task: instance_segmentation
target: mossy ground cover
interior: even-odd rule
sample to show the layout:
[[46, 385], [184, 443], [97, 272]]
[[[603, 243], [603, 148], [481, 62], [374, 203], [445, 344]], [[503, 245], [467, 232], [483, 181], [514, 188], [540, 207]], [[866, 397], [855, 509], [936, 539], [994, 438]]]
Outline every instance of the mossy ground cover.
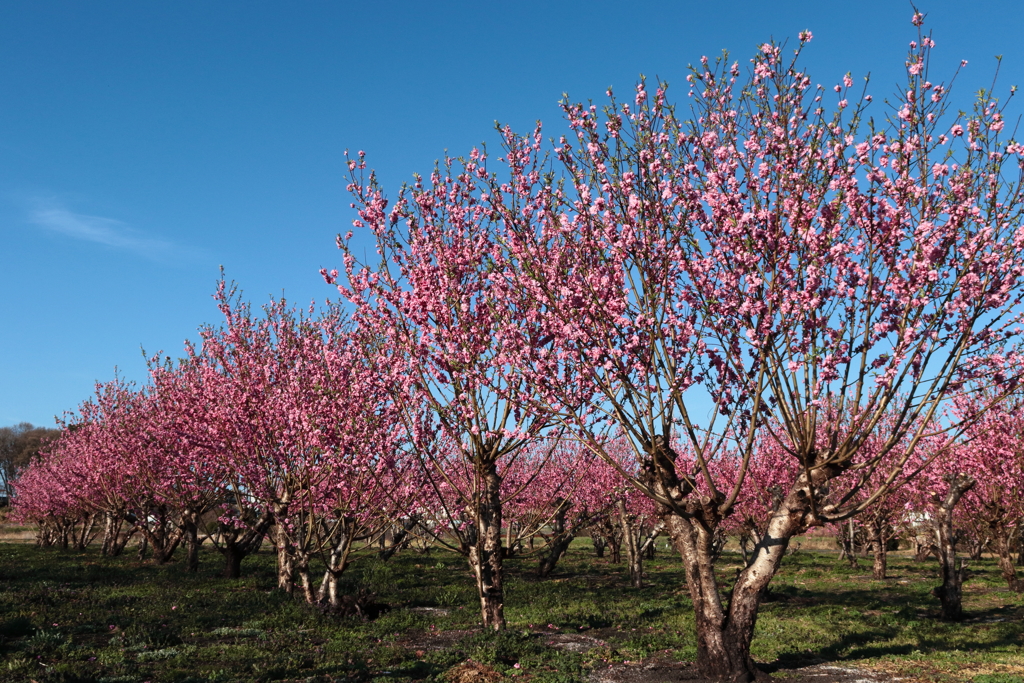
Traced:
[[[444, 679], [445, 673], [469, 658], [510, 679], [550, 683], [580, 681], [614, 663], [695, 658], [693, 621], [678, 559], [664, 551], [646, 565], [647, 587], [629, 588], [623, 567], [594, 557], [587, 540], [578, 540], [551, 579], [534, 578], [535, 559], [510, 559], [505, 611], [511, 628], [503, 634], [481, 633], [471, 576], [461, 558], [435, 550], [424, 555], [407, 550], [384, 563], [368, 553], [354, 564], [347, 576], [347, 590], [374, 593], [379, 615], [369, 619], [324, 614], [275, 589], [274, 557], [267, 549], [244, 563], [242, 580], [219, 579], [220, 555], [204, 552], [199, 575], [185, 575], [176, 563], [158, 567], [130, 552], [119, 558], [103, 558], [96, 549], [82, 552], [37, 549], [28, 545], [0, 544], [0, 680], [46, 683], [61, 681], [373, 681], [393, 683]], [[940, 623], [930, 590], [937, 582], [936, 563], [893, 558], [889, 580], [872, 581], [867, 562], [852, 570], [829, 554], [802, 551], [787, 557], [759, 619], [752, 653], [779, 680], [796, 677], [804, 665], [827, 662], [872, 669], [915, 680], [1024, 683], [1024, 598], [1005, 590], [991, 561], [976, 562], [964, 596], [968, 619], [958, 624]], [[739, 555], [724, 556], [719, 575], [727, 585], [739, 567]]]

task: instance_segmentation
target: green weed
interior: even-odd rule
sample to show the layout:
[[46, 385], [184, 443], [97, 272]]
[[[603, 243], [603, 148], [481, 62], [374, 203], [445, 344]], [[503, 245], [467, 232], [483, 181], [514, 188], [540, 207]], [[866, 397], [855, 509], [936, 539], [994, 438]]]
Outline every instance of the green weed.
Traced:
[[[482, 632], [473, 579], [461, 556], [404, 552], [383, 563], [367, 548], [343, 577], [344, 591], [372, 595], [383, 610], [376, 619], [328, 615], [277, 589], [273, 553], [264, 551], [246, 560], [241, 581], [221, 579], [222, 557], [205, 547], [198, 576], [184, 573], [176, 563], [160, 566], [138, 561], [133, 553], [105, 559], [94, 548], [83, 553], [0, 545], [0, 681], [150, 681], [164, 683], [293, 680], [406, 683], [441, 680], [447, 670], [470, 659], [531, 683], [566, 683], [585, 680], [594, 667], [653, 658], [692, 661], [696, 654], [693, 615], [678, 559], [663, 551], [646, 565], [645, 588], [630, 588], [623, 567], [594, 557], [587, 539], [578, 539], [549, 580], [536, 579], [534, 559], [519, 556], [507, 560], [506, 615], [510, 628], [504, 633]], [[781, 678], [807, 664], [825, 661], [876, 668], [935, 682], [1024, 683], [1024, 596], [1006, 591], [991, 560], [975, 562], [964, 592], [968, 620], [959, 624], [940, 623], [931, 589], [938, 581], [934, 562], [916, 563], [898, 553], [891, 558], [891, 579], [874, 582], [866, 565], [856, 570], [837, 562], [834, 554], [803, 551], [787, 558], [760, 612], [752, 655]], [[719, 574], [726, 592], [740, 562], [738, 555], [725, 553]]]

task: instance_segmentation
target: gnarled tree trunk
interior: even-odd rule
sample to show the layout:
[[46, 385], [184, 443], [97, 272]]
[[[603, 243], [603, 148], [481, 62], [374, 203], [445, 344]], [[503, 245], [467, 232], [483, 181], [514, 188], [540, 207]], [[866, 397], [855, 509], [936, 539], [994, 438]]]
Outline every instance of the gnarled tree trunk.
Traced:
[[566, 526], [565, 519], [571, 504], [571, 500], [558, 497], [553, 501], [554, 509], [554, 514], [550, 523], [552, 535], [548, 540], [547, 552], [541, 556], [537, 571], [538, 577], [547, 577], [552, 571], [575, 537], [575, 533]]
[[172, 523], [167, 509], [161, 507], [142, 512], [138, 527], [145, 541], [140, 545], [140, 552], [139, 559], [141, 560], [147, 545], [151, 550], [152, 556], [157, 565], [162, 565], [169, 562], [183, 537], [183, 526]]
[[697, 668], [701, 675], [713, 680], [735, 683], [747, 683], [766, 677], [753, 662], [750, 651], [759, 608], [771, 580], [780, 566], [792, 536], [805, 531], [809, 523], [816, 521], [815, 510], [827, 482], [842, 472], [842, 462], [811, 468], [799, 476], [787, 494], [781, 495], [747, 566], [738, 575], [726, 606], [718, 589], [714, 568], [719, 542], [718, 529], [722, 521], [720, 508], [725, 496], [714, 497], [702, 495], [675, 476], [675, 453], [663, 441], [654, 443], [645, 476], [652, 490], [660, 497], [673, 502], [672, 508], [659, 504], [660, 516], [674, 546], [682, 557], [689, 593], [694, 607], [697, 642]]
[[273, 516], [269, 511], [262, 514], [252, 526], [242, 529], [227, 525], [222, 525], [220, 536], [220, 542], [213, 545], [222, 553], [225, 559], [225, 565], [222, 575], [226, 578], [239, 578], [241, 574], [241, 563], [244, 558], [257, 551], [273, 521]]
[[626, 555], [631, 585], [636, 588], [640, 588], [644, 585], [642, 581], [643, 565], [643, 556], [639, 549], [637, 536], [627, 511], [623, 500], [619, 499], [616, 504], [620, 524], [622, 531], [623, 544], [626, 549]]
[[469, 548], [469, 563], [476, 579], [484, 628], [503, 631], [506, 625], [503, 610], [503, 560], [501, 531], [502, 525], [502, 511], [500, 493], [501, 478], [498, 474], [495, 463], [487, 460], [476, 463], [476, 475], [480, 483], [473, 502], [474, 525], [476, 529], [475, 541]]
[[[419, 522], [419, 515], [413, 514], [403, 520], [401, 525], [396, 525], [392, 528], [390, 544], [382, 546], [378, 554], [381, 559], [386, 561], [399, 551], [408, 546], [410, 539], [410, 532], [416, 527]], [[381, 541], [386, 543], [386, 534], [381, 534]]]
[[851, 518], [843, 525], [839, 526], [842, 551], [841, 550], [840, 559], [846, 559], [851, 569], [858, 569], [858, 564], [856, 538], [856, 532], [854, 520]]
[[122, 534], [122, 529], [126, 516], [123, 510], [105, 512], [104, 533], [104, 538], [101, 551], [104, 556], [115, 557], [121, 554], [136, 530], [134, 525]]
[[182, 522], [184, 539], [186, 546], [186, 557], [184, 570], [189, 573], [197, 573], [199, 565], [199, 550], [201, 543], [198, 532], [197, 516], [190, 513], [184, 513]]
[[876, 580], [882, 580], [886, 579], [887, 569], [887, 551], [888, 535], [886, 532], [887, 525], [884, 519], [873, 516], [868, 519], [867, 529], [873, 556], [873, 578]]
[[999, 566], [1002, 577], [1007, 583], [1010, 590], [1017, 592], [1024, 592], [1024, 583], [1018, 578], [1011, 552], [1011, 530], [1006, 524], [1007, 512], [1002, 506], [991, 502], [984, 507], [990, 532], [995, 543]]
[[350, 518], [343, 518], [337, 521], [334, 531], [335, 536], [327, 562], [327, 567], [317, 597], [319, 602], [336, 611], [342, 607], [342, 596], [339, 590], [340, 579], [350, 563], [349, 559], [352, 545], [355, 540], [355, 520]]
[[941, 619], [948, 621], [958, 621], [963, 618], [962, 601], [962, 584], [966, 575], [966, 568], [963, 561], [956, 567], [956, 552], [952, 522], [953, 509], [964, 494], [974, 486], [975, 480], [967, 475], [956, 474], [945, 477], [949, 485], [949, 490], [944, 498], [936, 500], [936, 516], [934, 522], [934, 531], [939, 555], [942, 584], [932, 590], [933, 594], [940, 599], [941, 607]]
[[290, 541], [287, 532], [280, 521], [273, 528], [273, 535], [277, 559], [277, 588], [282, 590], [289, 594], [293, 592], [294, 585], [293, 574], [294, 569]]

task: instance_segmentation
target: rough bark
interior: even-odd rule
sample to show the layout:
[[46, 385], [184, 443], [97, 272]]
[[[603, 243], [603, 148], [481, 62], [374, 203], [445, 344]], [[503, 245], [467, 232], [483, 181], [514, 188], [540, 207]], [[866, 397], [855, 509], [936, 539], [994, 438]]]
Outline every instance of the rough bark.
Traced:
[[188, 573], [197, 573], [199, 566], [199, 550], [201, 543], [198, 532], [198, 525], [194, 517], [188, 516], [183, 519], [183, 533], [186, 546], [186, 554], [184, 570]]
[[53, 542], [53, 536], [51, 530], [51, 525], [47, 520], [39, 523], [36, 535], [36, 546], [39, 548], [47, 548], [51, 546]]
[[[648, 533], [640, 544], [639, 551], [648, 559], [655, 559], [656, 540], [665, 528], [664, 523], [659, 521]], [[715, 556], [717, 558], [720, 554], [720, 546], [724, 545], [724, 536], [720, 534], [716, 540], [716, 547], [718, 547], [718, 551]]]
[[550, 523], [552, 534], [547, 540], [548, 544], [547, 552], [541, 556], [537, 571], [537, 577], [547, 577], [554, 569], [558, 561], [568, 548], [575, 536], [572, 530], [567, 527], [565, 521], [566, 516], [571, 506], [571, 500], [561, 498], [557, 498], [553, 501], [554, 509], [554, 514]]
[[138, 544], [137, 559], [141, 562], [145, 557], [149, 544], [149, 540], [147, 536], [143, 534]]
[[114, 529], [115, 522], [113, 517], [109, 512], [104, 514], [104, 525], [103, 538], [101, 546], [101, 554], [105, 556], [109, 555], [109, 550], [112, 540], [116, 535], [118, 530]]
[[121, 554], [136, 530], [133, 526], [123, 533], [122, 530], [126, 517], [123, 510], [105, 512], [104, 533], [104, 538], [101, 551], [104, 556], [114, 557]]
[[224, 547], [223, 552], [225, 563], [224, 569], [222, 575], [226, 578], [232, 578], [230, 579], [240, 578], [241, 574], [241, 563], [246, 555], [239, 550], [238, 546], [232, 544]]
[[885, 521], [875, 518], [871, 518], [868, 525], [870, 542], [873, 555], [873, 578], [876, 580], [882, 580], [886, 579], [887, 567], [887, 538], [885, 532]]
[[[184, 529], [182, 525], [172, 523], [165, 509], [151, 511], [147, 518], [140, 520], [139, 528], [144, 540], [140, 547], [140, 561], [144, 550], [143, 546], [148, 546], [156, 564], [161, 565], [168, 563], [172, 558], [175, 551], [183, 538]], [[150, 522], [149, 518], [155, 520]]]
[[637, 537], [623, 500], [619, 499], [616, 504], [619, 521], [622, 531], [623, 545], [626, 550], [626, 556], [631, 585], [636, 588], [642, 588], [643, 556], [639, 549]]
[[846, 524], [839, 527], [842, 549], [840, 559], [846, 559], [851, 568], [855, 569], [858, 568], [858, 560], [856, 552], [856, 535], [854, 521], [852, 518], [847, 520]]
[[751, 521], [744, 526], [739, 539], [739, 544], [744, 566], [748, 566], [754, 556], [752, 550], [755, 548], [760, 537]]
[[[985, 548], [988, 544], [990, 539], [987, 535], [983, 536], [979, 535], [976, 536], [972, 535], [965, 538], [969, 558], [974, 561], [981, 560]], [[957, 542], [961, 541], [958, 537]]]
[[599, 557], [603, 557], [606, 550], [610, 552], [609, 563], [616, 564], [621, 561], [621, 531], [618, 524], [613, 521], [613, 514], [610, 510], [609, 513], [602, 516], [600, 522], [592, 527], [591, 533], [600, 537], [602, 540]]
[[277, 560], [277, 587], [289, 594], [293, 593], [294, 584], [292, 555], [288, 535], [282, 524], [278, 521], [273, 530]]
[[[402, 521], [401, 525], [394, 528], [392, 532], [390, 544], [382, 547], [378, 554], [380, 558], [385, 561], [389, 559], [396, 553], [408, 546], [411, 539], [410, 532], [415, 528], [419, 521], [419, 515], [412, 515]], [[381, 541], [386, 542], [385, 534], [381, 534]]]
[[158, 548], [153, 542], [153, 538], [149, 538], [149, 543], [152, 549], [152, 555], [155, 562], [159, 565], [165, 564], [171, 561], [174, 553], [183, 537], [182, 531], [180, 528], [177, 533], [172, 534], [170, 538], [162, 545]]
[[995, 504], [986, 505], [985, 513], [988, 520], [988, 525], [994, 541], [998, 558], [998, 563], [1002, 577], [1007, 583], [1009, 590], [1016, 592], [1024, 592], [1024, 582], [1018, 578], [1011, 552], [1011, 531], [1006, 522], [1007, 515], [1005, 509]]
[[355, 540], [355, 521], [351, 519], [340, 519], [334, 529], [335, 539], [331, 547], [331, 551], [327, 559], [327, 566], [317, 597], [320, 604], [326, 604], [333, 612], [342, 609], [342, 596], [339, 590], [341, 577], [350, 564], [350, 554], [352, 545]]
[[657, 546], [653, 539], [649, 539], [643, 543], [640, 548], [640, 552], [646, 560], [654, 560], [656, 557]]
[[792, 537], [804, 531], [810, 522], [816, 522], [815, 511], [828, 481], [842, 472], [843, 463], [830, 463], [807, 469], [808, 473], [800, 475], [787, 494], [781, 495], [747, 566], [739, 572], [726, 607], [719, 592], [714, 570], [717, 531], [722, 521], [721, 508], [725, 496], [703, 496], [690, 485], [680, 481], [675, 474], [675, 454], [665, 440], [659, 439], [651, 447], [645, 466], [645, 477], [656, 494], [672, 502], [672, 507], [660, 506], [660, 514], [673, 544], [682, 557], [688, 589], [694, 608], [697, 639], [697, 667], [700, 674], [711, 680], [745, 683], [766, 678], [751, 658], [750, 649], [759, 608], [771, 580], [778, 570]]
[[273, 521], [273, 515], [268, 511], [263, 514], [250, 526], [243, 529], [239, 529], [229, 525], [222, 525], [220, 535], [220, 541], [213, 544], [223, 555], [225, 560], [224, 570], [222, 575], [226, 578], [239, 578], [241, 574], [241, 563], [244, 558], [258, 550], [265, 536]]
[[942, 584], [933, 589], [933, 593], [941, 602], [941, 619], [948, 621], [959, 621], [963, 618], [962, 601], [962, 584], [966, 576], [966, 568], [962, 559], [958, 568], [956, 564], [956, 552], [952, 522], [953, 510], [963, 495], [974, 486], [976, 480], [966, 475], [957, 474], [946, 477], [950, 489], [943, 499], [936, 498], [936, 510], [934, 522], [934, 531], [939, 555]]
[[84, 551], [96, 536], [94, 531], [96, 524], [97, 514], [89, 514], [82, 520], [81, 524], [80, 533], [74, 534], [73, 543], [75, 550]]
[[476, 530], [475, 541], [469, 548], [469, 563], [476, 579], [484, 629], [503, 630], [506, 625], [503, 610], [504, 595], [503, 590], [502, 513], [500, 491], [501, 479], [493, 462], [483, 461], [477, 463], [477, 478], [480, 483], [473, 502], [474, 525]]

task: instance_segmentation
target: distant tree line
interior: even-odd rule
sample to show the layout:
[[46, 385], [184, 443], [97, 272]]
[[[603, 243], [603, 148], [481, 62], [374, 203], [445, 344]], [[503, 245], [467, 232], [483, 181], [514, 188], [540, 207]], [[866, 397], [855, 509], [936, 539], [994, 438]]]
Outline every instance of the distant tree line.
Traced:
[[3, 486], [2, 494], [5, 498], [4, 503], [8, 502], [13, 494], [12, 483], [46, 444], [58, 436], [61, 430], [51, 428], [37, 427], [27, 421], [11, 426], [0, 427], [0, 480]]

